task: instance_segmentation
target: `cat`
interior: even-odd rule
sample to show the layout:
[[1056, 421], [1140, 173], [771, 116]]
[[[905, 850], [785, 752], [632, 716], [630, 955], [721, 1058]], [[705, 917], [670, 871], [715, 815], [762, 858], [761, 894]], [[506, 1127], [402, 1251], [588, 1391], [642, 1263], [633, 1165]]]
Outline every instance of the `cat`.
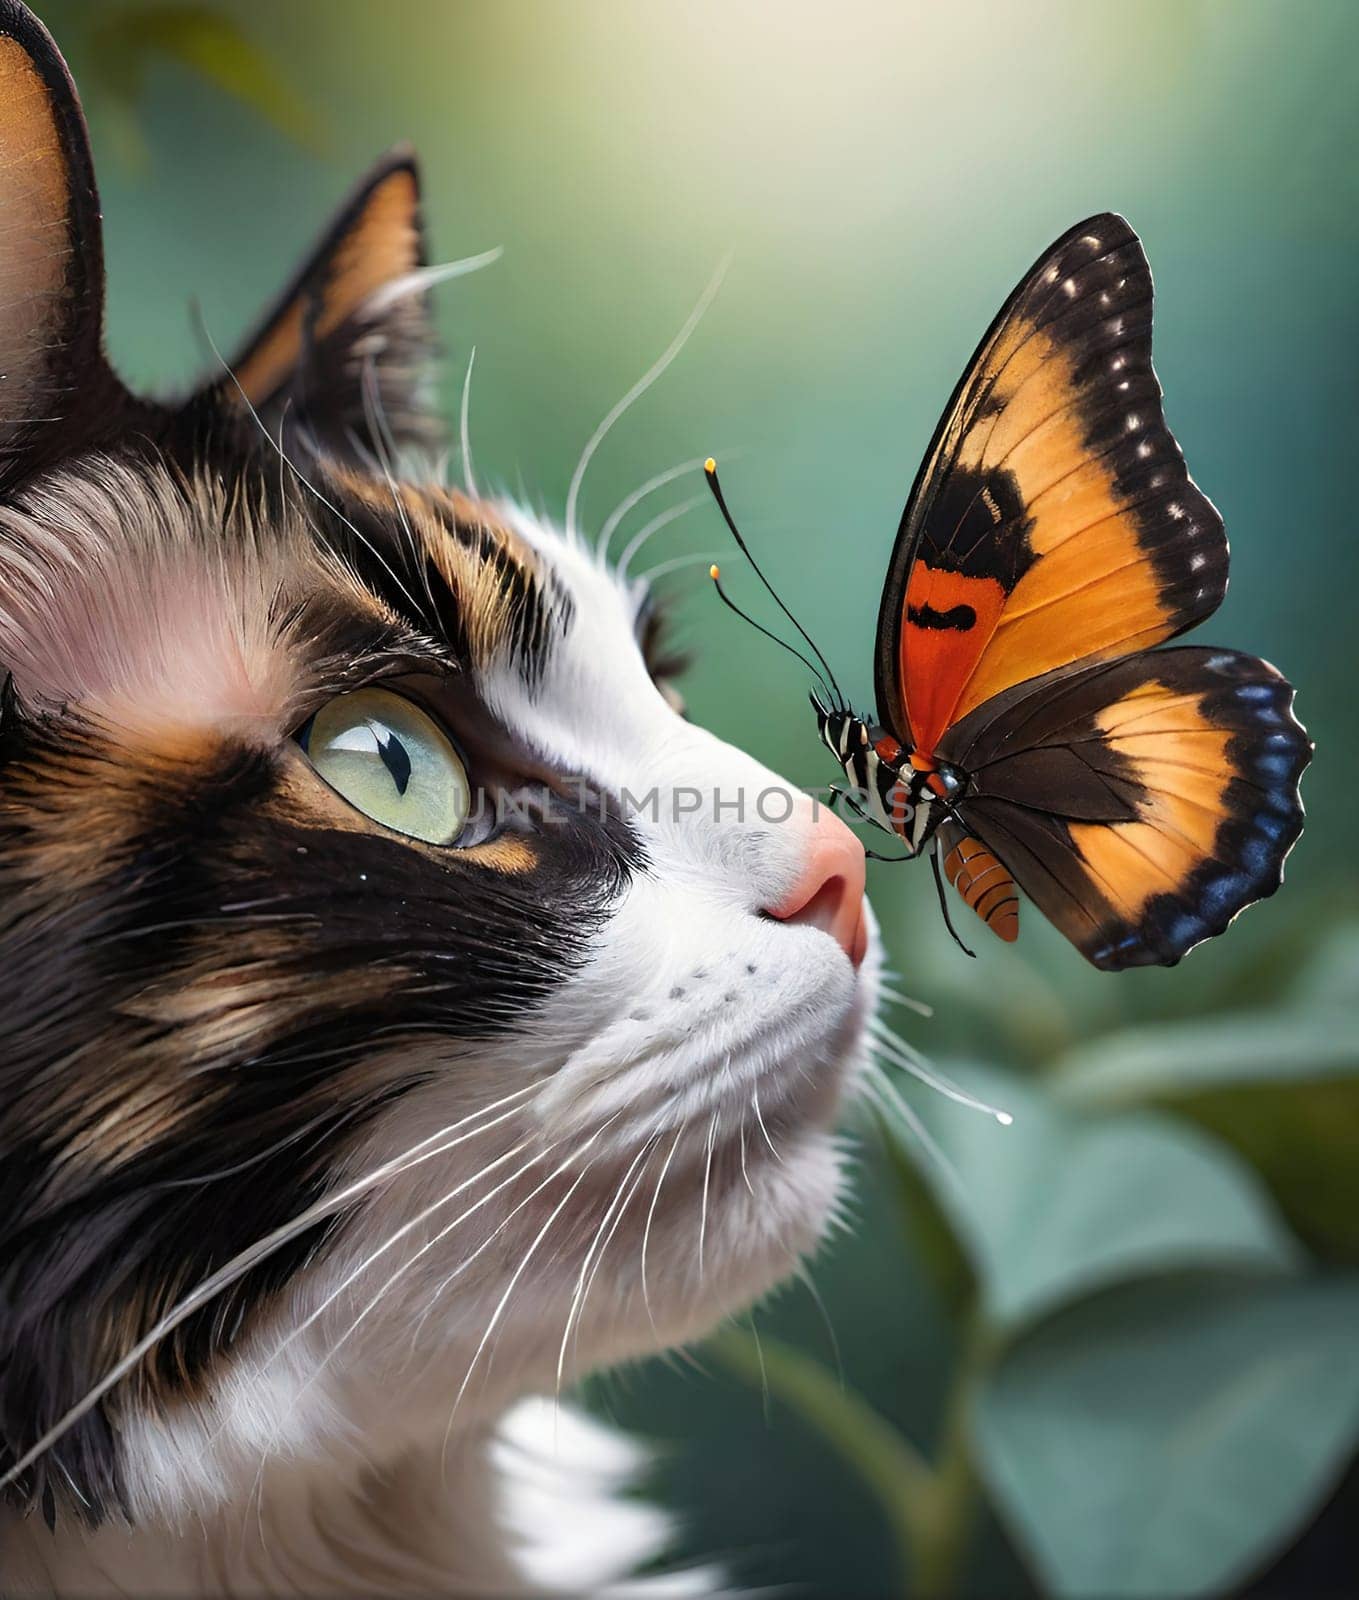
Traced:
[[367, 174], [256, 332], [198, 388], [173, 402], [133, 396], [104, 357], [100, 208], [80, 105], [57, 46], [24, 5], [0, 0], [0, 1190], [0, 1590], [9, 1595], [716, 1593], [718, 1572], [628, 1577], [663, 1557], [667, 1519], [622, 1494], [641, 1455], [559, 1401], [588, 1371], [698, 1338], [792, 1272], [833, 1223], [845, 1181], [836, 1121], [861, 1079], [880, 965], [858, 840], [835, 817], [681, 714], [663, 620], [645, 581], [619, 576], [578, 533], [409, 468], [440, 447], [441, 423], [428, 399], [430, 287], [414, 157], [398, 149]]

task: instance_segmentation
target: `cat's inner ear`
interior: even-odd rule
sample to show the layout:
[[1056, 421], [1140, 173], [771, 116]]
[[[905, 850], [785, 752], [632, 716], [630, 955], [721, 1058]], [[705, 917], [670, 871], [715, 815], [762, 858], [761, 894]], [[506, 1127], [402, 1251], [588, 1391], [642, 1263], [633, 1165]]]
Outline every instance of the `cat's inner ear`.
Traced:
[[413, 155], [405, 148], [391, 152], [364, 178], [275, 305], [230, 365], [232, 374], [217, 386], [225, 405], [253, 409], [270, 432], [343, 457], [413, 444], [432, 446], [438, 442], [438, 421], [425, 391], [433, 344], [424, 276], [425, 252], [420, 216], [418, 172]]
[[105, 426], [125, 393], [106, 365], [102, 351], [104, 280], [99, 206], [85, 125], [77, 94], [61, 55], [42, 24], [17, 0], [0, 0], [0, 477], [9, 480], [55, 460]]

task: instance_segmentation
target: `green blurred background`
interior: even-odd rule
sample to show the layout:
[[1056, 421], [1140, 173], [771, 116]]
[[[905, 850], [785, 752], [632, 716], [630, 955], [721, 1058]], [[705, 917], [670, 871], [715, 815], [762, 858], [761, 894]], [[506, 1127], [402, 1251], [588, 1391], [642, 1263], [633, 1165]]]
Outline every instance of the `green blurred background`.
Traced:
[[[615, 430], [590, 470], [581, 507], [588, 529], [652, 473], [713, 451], [748, 535], [861, 704], [869, 704], [871, 631], [884, 564], [914, 466], [963, 362], [1013, 282], [1050, 239], [1093, 210], [1120, 209], [1142, 233], [1158, 280], [1157, 359], [1173, 428], [1233, 537], [1232, 592], [1202, 637], [1262, 653], [1287, 671], [1320, 752], [1304, 786], [1310, 820], [1282, 893], [1174, 971], [1097, 975], [1031, 912], [1017, 949], [981, 942], [971, 963], [943, 936], [926, 872], [877, 867], [871, 887], [900, 987], [935, 1010], [889, 1017], [902, 1038], [1016, 1113], [1007, 1131], [887, 1071], [948, 1162], [931, 1160], [901, 1119], [858, 1123], [855, 1222], [799, 1284], [686, 1362], [658, 1363], [600, 1381], [592, 1403], [662, 1443], [661, 1488], [684, 1517], [684, 1554], [726, 1559], [741, 1582], [821, 1595], [1352, 1593], [1358, 1547], [1351, 1462], [1359, 1436], [1359, 1042], [1359, 878], [1351, 831], [1356, 779], [1354, 449], [1357, 416], [1359, 10], [1349, 0], [911, 5], [520, 0], [163, 4], [52, 0], [40, 6], [83, 85], [104, 192], [114, 357], [140, 383], [174, 387], [205, 365], [189, 302], [224, 348], [242, 333], [356, 173], [397, 138], [420, 147], [436, 260], [505, 246], [500, 265], [439, 291], [450, 414], [470, 347], [478, 349], [470, 418], [478, 476], [560, 514], [576, 455], [600, 418], [666, 345], [724, 254], [735, 252], [722, 292], [676, 365]], [[799, 669], [718, 608], [697, 563], [662, 578], [695, 661], [685, 685], [693, 717], [808, 786], [832, 777], [814, 742]], [[652, 564], [727, 547], [705, 504], [650, 541]], [[702, 489], [674, 482], [627, 527]], [[732, 589], [759, 607], [749, 574], [732, 564]]]

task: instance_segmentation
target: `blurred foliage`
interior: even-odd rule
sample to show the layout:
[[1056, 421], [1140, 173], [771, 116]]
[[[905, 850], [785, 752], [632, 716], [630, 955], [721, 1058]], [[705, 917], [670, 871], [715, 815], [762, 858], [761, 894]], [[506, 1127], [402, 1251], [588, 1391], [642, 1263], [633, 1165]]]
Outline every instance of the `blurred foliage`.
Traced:
[[[114, 354], [162, 384], [195, 356], [189, 334], [167, 325], [166, 298], [199, 296], [214, 329], [244, 328], [364, 161], [400, 136], [421, 146], [435, 251], [455, 255], [505, 242], [504, 268], [459, 286], [453, 354], [480, 342], [474, 415], [480, 474], [558, 509], [580, 444], [671, 334], [716, 261], [735, 242], [738, 261], [694, 346], [599, 454], [583, 502], [588, 525], [658, 467], [734, 443], [753, 446], [726, 487], [799, 613], [863, 699], [877, 584], [911, 472], [965, 354], [1023, 266], [1075, 217], [1114, 205], [1143, 229], [1158, 278], [1158, 355], [1173, 424], [1233, 532], [1233, 591], [1204, 636], [1263, 652], [1286, 666], [1320, 750], [1306, 784], [1310, 821], [1283, 894], [1172, 972], [1096, 975], [1031, 914], [1020, 946], [965, 961], [938, 931], [929, 883], [877, 868], [871, 882], [889, 954], [936, 1017], [904, 1028], [962, 1082], [1014, 1114], [1010, 1128], [942, 1099], [895, 1068], [884, 1114], [859, 1130], [855, 1225], [806, 1281], [698, 1354], [710, 1370], [657, 1362], [592, 1384], [596, 1405], [663, 1442], [663, 1492], [684, 1514], [688, 1557], [726, 1556], [741, 1583], [827, 1594], [1158, 1596], [1229, 1593], [1258, 1574], [1318, 1511], [1359, 1441], [1359, 881], [1351, 825], [1359, 759], [1348, 630], [1334, 603], [1359, 579], [1346, 439], [1354, 425], [1352, 264], [1359, 242], [1353, 127], [1359, 65], [1350, 0], [1314, 0], [1305, 13], [1263, 0], [1140, 0], [1139, 6], [790, 4], [697, 0], [683, 7], [430, 0], [177, 4], [52, 0], [41, 6], [86, 92], [108, 217]], [[808, 783], [824, 779], [794, 673], [676, 574], [676, 612], [696, 658], [687, 693], [696, 719]], [[1357, 1547], [1352, 1527], [1308, 1579], [1322, 1592], [1349, 1592]], [[659, 560], [713, 545], [712, 522], [669, 529]]]
[[110, 3], [106, 0], [70, 54], [82, 95], [106, 120], [119, 156], [132, 167], [143, 168], [151, 156], [137, 116], [149, 73], [158, 65], [169, 64], [235, 99], [300, 146], [320, 151], [326, 143], [324, 125], [271, 53], [257, 44], [239, 24], [210, 5], [187, 3]]
[[815, 1359], [733, 1331], [714, 1341], [719, 1355], [800, 1415], [861, 1473], [899, 1539], [904, 1590], [930, 1596], [961, 1592], [975, 1495], [990, 1495], [1044, 1592], [1071, 1597], [1223, 1594], [1249, 1578], [1315, 1514], [1359, 1445], [1359, 1274], [1343, 1269], [1356, 1250], [1359, 1057], [1359, 922], [1336, 928], [1291, 985], [1291, 1002], [1258, 1015], [1236, 1012], [1092, 1036], [1035, 1072], [962, 1061], [946, 1064], [956, 1085], [1013, 1115], [1010, 1125], [901, 1086], [902, 1100], [876, 1095], [904, 1235], [920, 1253], [959, 1328], [948, 1411], [963, 1423], [942, 1433], [932, 1462]]

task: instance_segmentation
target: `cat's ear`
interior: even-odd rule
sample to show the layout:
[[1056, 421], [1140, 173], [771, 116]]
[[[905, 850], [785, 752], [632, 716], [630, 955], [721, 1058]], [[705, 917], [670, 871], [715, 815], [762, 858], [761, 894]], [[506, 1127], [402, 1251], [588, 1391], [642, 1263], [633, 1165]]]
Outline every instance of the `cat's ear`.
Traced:
[[0, 477], [12, 478], [58, 457], [106, 427], [121, 405], [133, 403], [108, 367], [102, 349], [104, 278], [100, 212], [85, 123], [75, 88], [60, 53], [41, 22], [18, 0], [0, 0]]
[[230, 364], [230, 374], [217, 385], [226, 406], [253, 410], [275, 439], [282, 434], [339, 455], [438, 442], [438, 418], [426, 392], [433, 349], [417, 165], [409, 148], [390, 151], [362, 180], [270, 312]]

